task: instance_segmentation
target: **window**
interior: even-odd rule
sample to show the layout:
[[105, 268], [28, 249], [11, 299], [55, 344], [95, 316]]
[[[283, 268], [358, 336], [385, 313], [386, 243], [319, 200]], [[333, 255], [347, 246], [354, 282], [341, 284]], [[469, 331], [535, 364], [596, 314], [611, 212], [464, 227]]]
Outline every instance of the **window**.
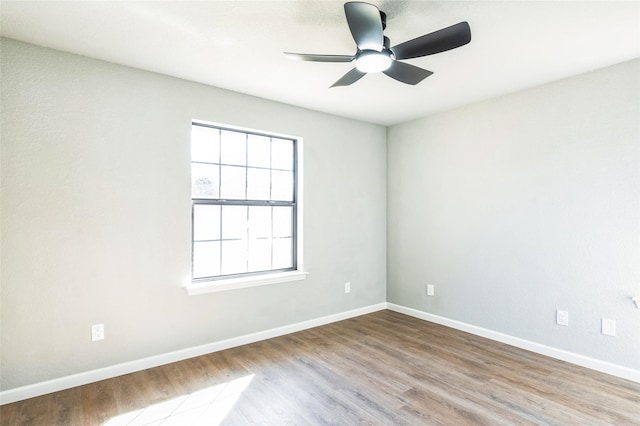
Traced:
[[192, 124], [191, 141], [192, 221], [192, 283], [207, 281], [242, 278], [295, 271], [298, 267], [297, 238], [298, 212], [298, 139], [195, 122]]

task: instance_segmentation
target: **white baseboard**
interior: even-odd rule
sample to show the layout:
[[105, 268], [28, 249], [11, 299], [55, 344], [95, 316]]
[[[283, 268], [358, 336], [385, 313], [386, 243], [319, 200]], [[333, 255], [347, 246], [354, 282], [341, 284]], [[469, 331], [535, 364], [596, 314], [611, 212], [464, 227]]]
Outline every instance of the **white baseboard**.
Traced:
[[254, 333], [168, 353], [153, 356], [94, 370], [7, 390], [0, 392], [0, 405], [6, 404], [86, 384], [186, 359], [288, 334], [366, 314], [386, 309], [387, 303], [377, 304], [301, 322]]
[[465, 323], [392, 303], [387, 303], [387, 309], [417, 318], [449, 327], [469, 333], [513, 346], [591, 369], [611, 375], [640, 383], [640, 370], [637, 370], [603, 361], [541, 344]]
[[168, 353], [153, 356], [120, 364], [8, 390], [0, 391], [0, 405], [6, 404], [130, 373], [214, 352], [284, 335], [386, 309], [449, 327], [554, 358], [608, 374], [640, 383], [640, 371], [533, 342], [458, 321], [392, 303], [380, 303], [365, 307], [280, 327]]

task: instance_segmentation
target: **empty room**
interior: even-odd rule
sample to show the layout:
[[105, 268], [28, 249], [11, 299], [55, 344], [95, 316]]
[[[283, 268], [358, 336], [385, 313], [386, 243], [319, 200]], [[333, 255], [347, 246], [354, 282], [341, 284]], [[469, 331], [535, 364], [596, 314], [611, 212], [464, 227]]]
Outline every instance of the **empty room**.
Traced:
[[1, 1], [0, 198], [0, 425], [514, 425], [640, 425], [640, 2], [636, 1], [168, 1]]

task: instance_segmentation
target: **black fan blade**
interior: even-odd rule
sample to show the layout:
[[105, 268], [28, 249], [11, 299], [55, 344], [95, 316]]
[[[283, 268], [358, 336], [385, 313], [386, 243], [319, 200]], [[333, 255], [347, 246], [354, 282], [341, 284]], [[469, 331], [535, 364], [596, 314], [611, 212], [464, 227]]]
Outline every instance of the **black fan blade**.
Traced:
[[337, 81], [330, 87], [347, 86], [357, 81], [365, 75], [366, 73], [360, 71], [356, 68], [354, 68], [347, 73]]
[[391, 48], [392, 52], [395, 54], [396, 59], [404, 59], [415, 58], [442, 52], [465, 45], [471, 41], [471, 34], [468, 22], [461, 22], [451, 26], [405, 42]]
[[381, 51], [383, 47], [383, 32], [382, 21], [379, 9], [375, 6], [364, 2], [349, 2], [344, 5], [346, 18], [353, 38], [359, 50], [372, 50]]
[[296, 53], [284, 52], [285, 56], [290, 59], [298, 60], [303, 61], [326, 62], [352, 62], [355, 58], [354, 56], [346, 55], [329, 55], [307, 54], [302, 54]]
[[396, 80], [407, 84], [414, 85], [418, 84], [427, 77], [433, 74], [433, 72], [402, 62], [397, 61], [393, 61], [391, 65], [388, 69], [383, 71], [384, 74]]

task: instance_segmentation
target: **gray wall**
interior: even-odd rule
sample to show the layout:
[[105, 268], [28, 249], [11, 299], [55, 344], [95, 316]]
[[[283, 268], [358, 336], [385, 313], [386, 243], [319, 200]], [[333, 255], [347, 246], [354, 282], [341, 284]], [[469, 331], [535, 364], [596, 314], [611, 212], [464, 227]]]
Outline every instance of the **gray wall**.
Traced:
[[[628, 298], [640, 294], [640, 201], [639, 60], [389, 128], [344, 119], [155, 74], [2, 39], [1, 218], [1, 390], [8, 389], [383, 302], [388, 301], [636, 369], [640, 368], [640, 313]], [[190, 277], [189, 130], [193, 118], [301, 136], [305, 143], [304, 254], [309, 277], [305, 281], [189, 297], [182, 287]], [[618, 337], [606, 337], [599, 334], [601, 316], [617, 320]], [[90, 343], [90, 324], [106, 323], [106, 341]], [[570, 311], [570, 327], [554, 325], [556, 307]], [[436, 285], [436, 297], [424, 296], [425, 284]], [[343, 294], [343, 282], [352, 281], [352, 294]]]
[[[640, 62], [636, 60], [441, 114], [391, 127], [388, 131], [388, 301], [416, 309], [631, 368], [640, 369], [640, 314], [629, 298], [640, 295], [640, 134], [639, 130]], [[617, 320], [617, 337], [600, 335], [600, 318]], [[569, 310], [569, 327], [555, 325], [555, 308]], [[425, 296], [425, 284], [435, 284], [435, 297]]]
[[[3, 390], [320, 317], [386, 301], [386, 128], [280, 104], [219, 89], [4, 39], [2, 43], [1, 226], [1, 365]], [[189, 138], [191, 119], [199, 119], [304, 137], [304, 249], [306, 270], [310, 273], [305, 281], [189, 297], [182, 287], [190, 278], [190, 176]], [[97, 323], [106, 323], [106, 340], [90, 343], [90, 325]], [[351, 294], [344, 295], [344, 281], [352, 282]]]

